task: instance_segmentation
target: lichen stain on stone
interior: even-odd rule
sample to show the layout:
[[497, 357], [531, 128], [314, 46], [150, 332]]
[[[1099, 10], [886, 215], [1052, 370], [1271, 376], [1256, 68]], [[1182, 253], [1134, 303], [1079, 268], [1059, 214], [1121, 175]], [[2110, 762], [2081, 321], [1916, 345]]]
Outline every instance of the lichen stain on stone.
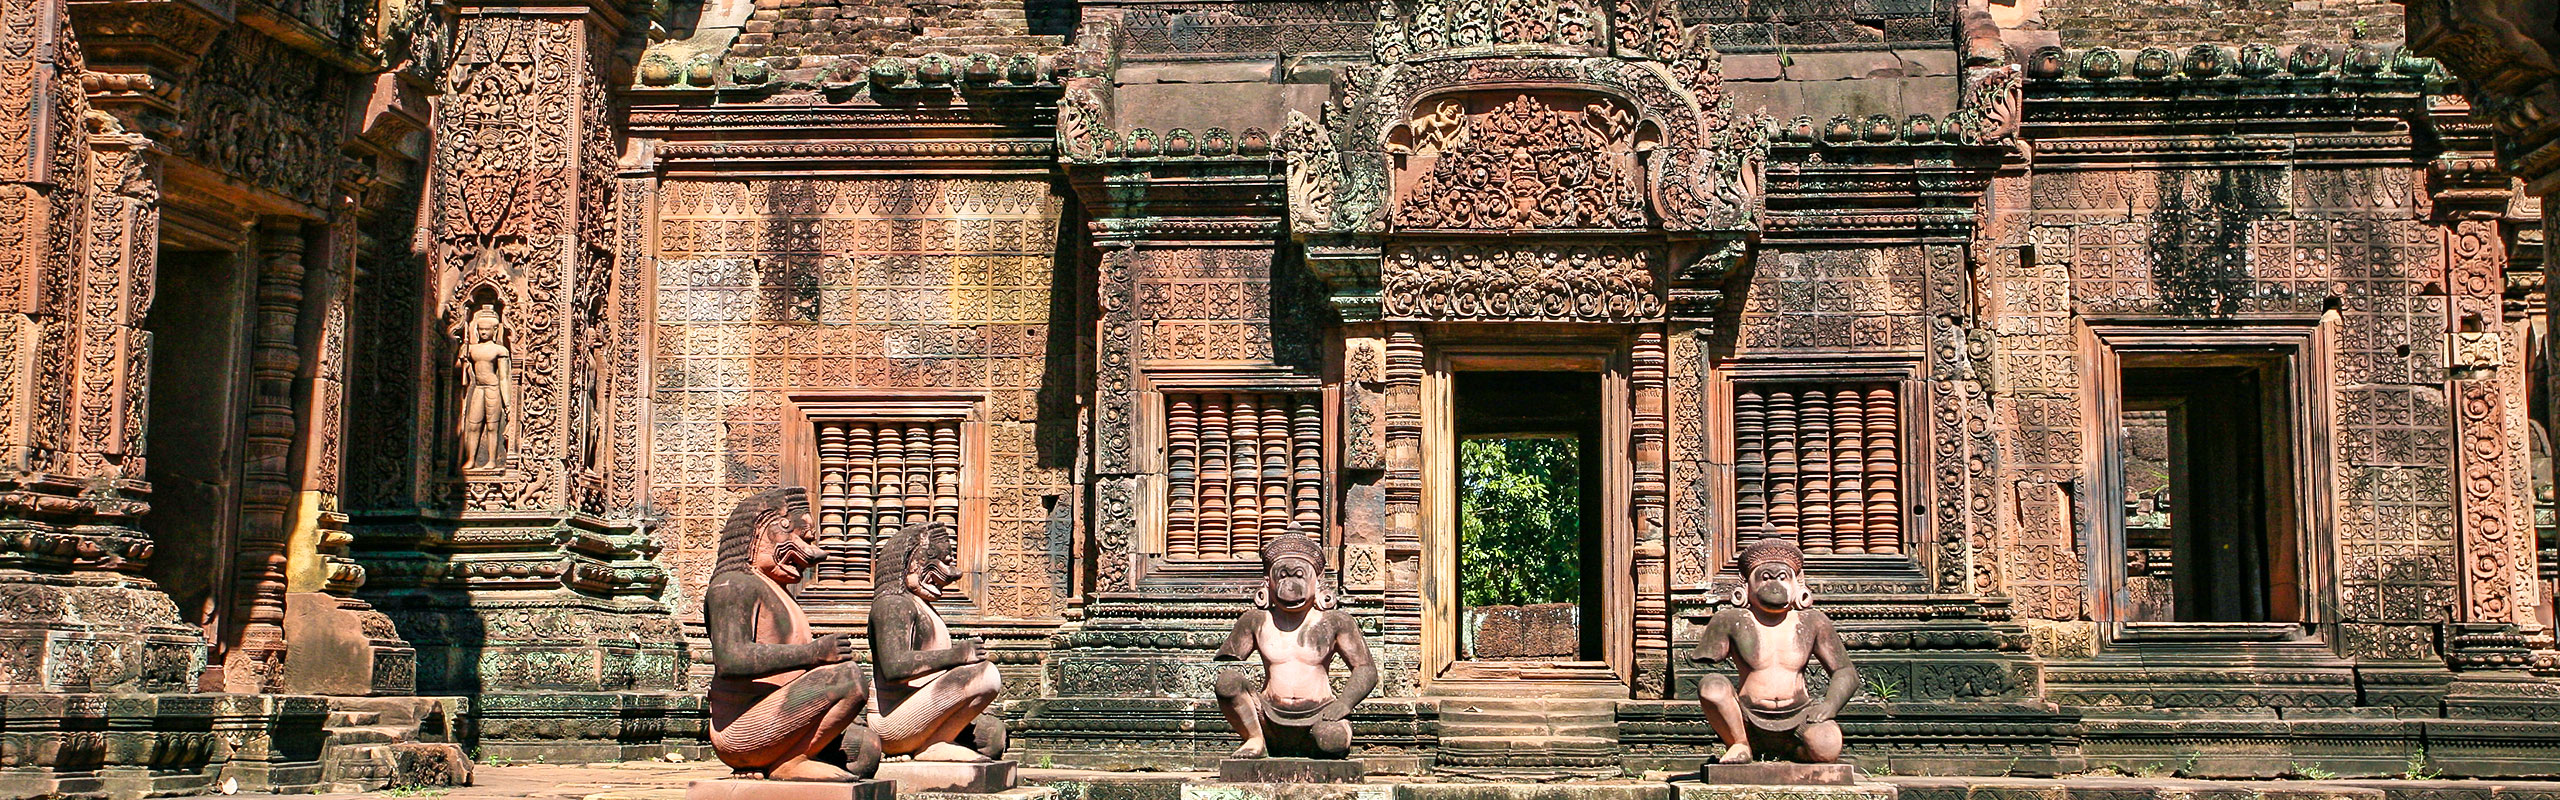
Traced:
[[2250, 223], [2271, 218], [2284, 208], [2287, 192], [2282, 171], [2273, 169], [2231, 169], [2200, 172], [2168, 170], [2157, 173], [2160, 206], [2153, 214], [2154, 230], [2148, 253], [2154, 292], [2159, 299], [2158, 313], [2189, 317], [2230, 316], [2250, 309], [2256, 296], [2279, 286], [2260, 284], [2250, 272]]

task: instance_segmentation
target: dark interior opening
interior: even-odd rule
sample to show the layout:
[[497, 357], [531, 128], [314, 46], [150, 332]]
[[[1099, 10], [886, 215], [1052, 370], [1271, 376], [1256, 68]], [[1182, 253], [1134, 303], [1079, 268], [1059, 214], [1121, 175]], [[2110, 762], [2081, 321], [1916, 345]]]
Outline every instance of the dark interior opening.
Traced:
[[205, 628], [209, 638], [220, 642], [221, 613], [227, 606], [241, 488], [245, 378], [248, 374], [248, 269], [229, 252], [165, 251], [159, 257], [158, 296], [143, 324], [152, 335], [149, 365], [151, 391], [145, 445], [152, 510], [142, 522], [156, 544], [147, 574], [174, 598], [184, 618]]
[[2277, 354], [2127, 355], [2122, 372], [2123, 402], [2119, 423], [2124, 502], [2126, 622], [2299, 622], [2302, 618], [2291, 478], [2290, 403], [2284, 398], [2284, 360]]
[[1483, 371], [1455, 373], [1453, 401], [1458, 447], [1459, 524], [1458, 583], [1462, 609], [1460, 657], [1483, 660], [1547, 659], [1588, 661], [1601, 659], [1601, 539], [1602, 453], [1599, 374], [1590, 372]]

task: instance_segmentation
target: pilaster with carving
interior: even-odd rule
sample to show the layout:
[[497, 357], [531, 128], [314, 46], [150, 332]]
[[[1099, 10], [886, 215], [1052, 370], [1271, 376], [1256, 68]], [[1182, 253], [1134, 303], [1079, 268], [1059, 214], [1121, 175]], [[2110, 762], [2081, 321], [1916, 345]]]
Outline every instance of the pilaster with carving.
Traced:
[[417, 644], [422, 691], [479, 688], [484, 752], [531, 757], [597, 747], [599, 739], [651, 746], [683, 727], [663, 718], [692, 705], [692, 698], [665, 694], [682, 688], [684, 657], [675, 622], [657, 598], [667, 580], [639, 518], [645, 508], [632, 458], [638, 344], [631, 312], [647, 295], [629, 271], [644, 262], [620, 241], [648, 216], [623, 217], [616, 203], [617, 135], [606, 85], [624, 20], [617, 5], [572, 2], [513, 6], [462, 4], [449, 13], [450, 39], [432, 97], [425, 219], [427, 286], [422, 420], [426, 503], [416, 524], [388, 518], [371, 535], [404, 574], [371, 595]]

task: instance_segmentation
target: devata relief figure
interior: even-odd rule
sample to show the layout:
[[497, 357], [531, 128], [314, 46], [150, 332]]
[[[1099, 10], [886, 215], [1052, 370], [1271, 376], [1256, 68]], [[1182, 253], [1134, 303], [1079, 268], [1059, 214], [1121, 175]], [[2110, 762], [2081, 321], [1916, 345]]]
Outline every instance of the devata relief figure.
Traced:
[[472, 313], [457, 360], [463, 394], [460, 408], [459, 435], [463, 470], [495, 469], [502, 466], [513, 431], [509, 430], [512, 410], [515, 404], [509, 349], [500, 342], [501, 321], [494, 306], [481, 305]]
[[[709, 691], [713, 747], [721, 760], [743, 775], [806, 781], [849, 781], [867, 777], [880, 757], [877, 742], [861, 724], [870, 693], [850, 639], [840, 634], [812, 637], [807, 617], [784, 587], [798, 582], [824, 555], [815, 543], [805, 489], [789, 488], [765, 491], [741, 501], [727, 521], [719, 545], [717, 566], [705, 593], [705, 612], [715, 671]], [[813, 759], [841, 733], [850, 770]]]
[[[1842, 735], [1835, 716], [1859, 690], [1859, 678], [1831, 621], [1823, 612], [1811, 609], [1813, 598], [1802, 577], [1803, 553], [1791, 539], [1768, 536], [1745, 548], [1739, 559], [1747, 583], [1737, 590], [1733, 605], [1715, 613], [1689, 659], [1709, 664], [1732, 658], [1743, 678], [1738, 689], [1722, 675], [1709, 675], [1700, 683], [1700, 702], [1719, 737], [1728, 746], [1719, 763], [1748, 763], [1757, 755], [1808, 763], [1837, 762], [1842, 750]], [[1809, 661], [1818, 659], [1829, 672], [1829, 686], [1820, 701], [1810, 697], [1802, 672]]]
[[1000, 720], [980, 714], [996, 699], [1002, 679], [974, 637], [954, 637], [930, 603], [943, 599], [960, 576], [954, 528], [938, 521], [903, 526], [882, 545], [875, 558], [875, 595], [869, 619], [870, 641], [882, 699], [873, 724], [886, 754], [911, 756], [918, 761], [985, 761], [1002, 755], [1006, 741]]
[[[1259, 653], [1265, 668], [1265, 682], [1256, 688], [1242, 669], [1224, 669], [1214, 683], [1224, 717], [1245, 740], [1232, 758], [1288, 757], [1342, 759], [1350, 753], [1351, 729], [1346, 717], [1375, 688], [1379, 676], [1355, 619], [1336, 608], [1336, 600], [1323, 586], [1325, 571], [1321, 545], [1304, 534], [1292, 532], [1266, 539], [1261, 550], [1266, 582], [1255, 598], [1256, 609], [1243, 614], [1215, 658], [1232, 662]], [[1352, 672], [1341, 696], [1335, 695], [1328, 672], [1337, 655]]]

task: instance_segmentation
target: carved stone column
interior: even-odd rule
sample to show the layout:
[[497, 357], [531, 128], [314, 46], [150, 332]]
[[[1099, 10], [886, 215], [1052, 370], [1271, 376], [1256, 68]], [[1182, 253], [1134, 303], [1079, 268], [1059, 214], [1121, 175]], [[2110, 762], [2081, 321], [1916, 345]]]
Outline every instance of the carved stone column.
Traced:
[[[205, 640], [155, 583], [142, 576], [153, 545], [137, 525], [149, 496], [141, 438], [149, 341], [142, 329], [158, 232], [159, 153], [151, 139], [92, 121], [82, 85], [85, 69], [59, 0], [0, 1], [0, 697], [24, 732], [14, 738], [15, 765], [0, 782], [0, 793], [30, 796], [64, 791], [55, 770], [78, 771], [87, 785], [121, 787], [165, 739], [145, 728], [117, 735], [133, 748], [99, 748], [98, 729], [131, 725], [160, 707], [151, 693], [190, 692], [204, 665]], [[162, 758], [173, 769], [186, 757]]]
[[[2448, 281], [2454, 306], [2449, 324], [2456, 377], [2449, 388], [2460, 431], [2457, 442], [2465, 625], [2448, 639], [2446, 656], [2457, 669], [2532, 666], [2545, 671], [2560, 669], [2560, 655], [2533, 615], [2540, 586], [2526, 486], [2523, 393], [2523, 351], [2521, 337], [2502, 335], [2509, 326], [2502, 311], [2504, 246], [2491, 210], [2454, 209], [2460, 219], [2449, 234]], [[2560, 192], [2560, 32], [2552, 31], [2544, 4], [2521, 2], [2458, 3], [2447, 0], [2409, 0], [2408, 37], [2412, 51], [2437, 58], [2460, 79], [2458, 87], [2474, 118], [2492, 124], [2498, 167], [2524, 181], [2526, 192], [2546, 198]]]
[[416, 643], [421, 691], [479, 691], [483, 753], [505, 758], [622, 758], [699, 722], [667, 724], [662, 716], [695, 702], [680, 693], [684, 658], [674, 622], [656, 598], [666, 580], [640, 522], [636, 487], [609, 474], [632, 439], [604, 432], [639, 419], [615, 414], [636, 382], [601, 372], [608, 363], [641, 358], [628, 331], [609, 328], [609, 312], [626, 293], [646, 291], [618, 269], [614, 241], [615, 141], [605, 75], [624, 22], [619, 5], [558, 2], [502, 5], [462, 3], [452, 11], [452, 44], [433, 99], [426, 217], [428, 264], [426, 391], [432, 393], [423, 468], [432, 491], [415, 526], [390, 520], [376, 536], [385, 547], [405, 536], [400, 578], [371, 595]]

